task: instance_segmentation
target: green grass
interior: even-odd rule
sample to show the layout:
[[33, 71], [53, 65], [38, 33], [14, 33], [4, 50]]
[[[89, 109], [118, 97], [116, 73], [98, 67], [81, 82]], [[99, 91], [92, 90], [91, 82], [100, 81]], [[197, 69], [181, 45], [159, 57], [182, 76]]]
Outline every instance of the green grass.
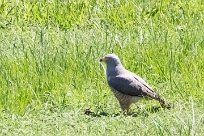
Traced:
[[[204, 36], [204, 2], [201, 0], [192, 0], [188, 1], [182, 0], [152, 0], [151, 2], [146, 0], [128, 1], [123, 0], [113, 1], [104, 0], [100, 1], [92, 0], [76, 1], [48, 0], [18, 1], [2, 0], [0, 3], [0, 72], [0, 131], [1, 135], [165, 135], [203, 135], [204, 131]], [[107, 84], [103, 69], [98, 60], [104, 55], [112, 52], [118, 55], [121, 59], [126, 68], [146, 79], [151, 86], [162, 96], [174, 106], [169, 110], [151, 110], [156, 106], [160, 105], [156, 102], [151, 100], [147, 101], [142, 101], [132, 106], [132, 111], [136, 113], [131, 116], [126, 116], [119, 114], [120, 109], [117, 101], [111, 92]], [[88, 107], [94, 112], [88, 116], [84, 112]]]

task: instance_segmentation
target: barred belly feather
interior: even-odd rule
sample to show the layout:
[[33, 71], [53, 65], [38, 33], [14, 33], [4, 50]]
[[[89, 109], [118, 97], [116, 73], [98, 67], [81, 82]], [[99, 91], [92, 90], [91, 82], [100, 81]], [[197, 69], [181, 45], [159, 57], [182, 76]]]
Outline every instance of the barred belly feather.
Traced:
[[129, 104], [135, 103], [136, 102], [142, 98], [140, 97], [134, 96], [126, 95], [122, 93], [121, 93], [118, 91], [114, 89], [112, 89], [112, 91], [120, 103]]

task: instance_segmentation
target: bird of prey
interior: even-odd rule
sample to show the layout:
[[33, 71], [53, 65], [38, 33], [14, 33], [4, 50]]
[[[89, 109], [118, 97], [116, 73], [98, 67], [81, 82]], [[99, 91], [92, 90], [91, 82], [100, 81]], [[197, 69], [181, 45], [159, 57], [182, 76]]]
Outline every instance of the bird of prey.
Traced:
[[142, 78], [131, 72], [125, 69], [122, 64], [120, 60], [117, 55], [113, 54], [108, 54], [99, 60], [101, 61], [99, 62], [105, 62], [107, 67], [106, 72], [106, 73], [108, 84], [110, 87], [115, 96], [118, 100], [121, 108], [123, 112], [129, 112], [129, 109], [131, 104], [136, 102], [140, 99], [145, 97], [149, 97], [153, 99], [158, 101], [163, 108], [165, 107], [169, 107], [169, 105], [165, 103], [165, 101], [155, 92], [153, 90]]

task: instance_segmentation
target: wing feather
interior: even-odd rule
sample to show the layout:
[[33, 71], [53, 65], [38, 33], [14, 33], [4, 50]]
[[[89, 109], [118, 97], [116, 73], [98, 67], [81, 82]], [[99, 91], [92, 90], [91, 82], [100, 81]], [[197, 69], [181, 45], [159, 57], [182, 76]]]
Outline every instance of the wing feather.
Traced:
[[151, 97], [156, 94], [148, 87], [148, 86], [141, 82], [140, 81], [139, 79], [134, 77], [134, 76], [127, 74], [122, 74], [124, 75], [120, 75], [113, 77], [109, 78], [108, 85], [109, 83], [109, 86], [118, 91], [124, 94], [134, 96], [149, 96]]

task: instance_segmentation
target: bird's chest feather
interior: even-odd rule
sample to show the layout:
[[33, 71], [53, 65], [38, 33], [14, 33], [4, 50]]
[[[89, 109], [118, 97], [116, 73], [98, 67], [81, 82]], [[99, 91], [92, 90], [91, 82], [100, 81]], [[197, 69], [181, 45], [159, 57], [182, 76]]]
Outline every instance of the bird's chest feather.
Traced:
[[108, 82], [110, 81], [111, 77], [108, 76], [107, 78]]

